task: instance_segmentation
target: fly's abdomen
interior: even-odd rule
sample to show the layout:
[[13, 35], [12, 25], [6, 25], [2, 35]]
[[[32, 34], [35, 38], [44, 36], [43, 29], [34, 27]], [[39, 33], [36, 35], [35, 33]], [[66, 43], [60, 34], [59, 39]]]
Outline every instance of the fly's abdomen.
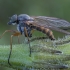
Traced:
[[44, 28], [46, 27], [34, 25], [32, 24], [33, 25], [28, 25], [30, 28], [35, 29], [44, 33], [52, 40], [55, 40], [53, 33], [49, 28]]
[[40, 31], [46, 34], [51, 40], [55, 40], [53, 33], [51, 30], [42, 26], [38, 27], [36, 27], [36, 30]]

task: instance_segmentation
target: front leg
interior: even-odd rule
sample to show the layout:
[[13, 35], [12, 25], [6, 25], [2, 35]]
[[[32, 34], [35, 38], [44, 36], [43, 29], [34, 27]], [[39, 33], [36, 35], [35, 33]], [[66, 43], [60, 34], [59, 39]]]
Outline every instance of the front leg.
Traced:
[[14, 36], [17, 36], [18, 38], [18, 44], [19, 42], [19, 35], [21, 35], [20, 32], [13, 30], [5, 30], [1, 36], [0, 35], [0, 39], [6, 34], [4, 33], [11, 32], [12, 32]]
[[11, 35], [10, 42], [10, 51], [8, 59], [8, 63], [11, 67], [10, 61], [9, 61], [11, 56], [12, 48], [12, 40], [13, 36], [17, 36], [18, 38], [18, 44], [19, 42], [19, 36], [22, 34], [20, 32], [13, 30], [6, 30], [0, 37], [1, 38], [2, 38], [4, 34], [8, 32], [12, 32], [14, 34]]
[[[10, 51], [8, 59], [8, 63], [11, 67], [12, 66], [10, 62], [10, 59], [12, 51], [12, 40], [13, 36], [18, 36], [18, 38], [21, 34], [22, 33], [16, 31], [11, 35], [10, 42]], [[19, 43], [19, 40], [18, 41]]]

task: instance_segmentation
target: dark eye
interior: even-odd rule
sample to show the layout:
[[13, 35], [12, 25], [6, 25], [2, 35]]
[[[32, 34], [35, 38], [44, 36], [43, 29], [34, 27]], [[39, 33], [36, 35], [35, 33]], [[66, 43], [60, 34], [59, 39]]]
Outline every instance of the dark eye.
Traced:
[[13, 23], [16, 23], [16, 21], [13, 21]]

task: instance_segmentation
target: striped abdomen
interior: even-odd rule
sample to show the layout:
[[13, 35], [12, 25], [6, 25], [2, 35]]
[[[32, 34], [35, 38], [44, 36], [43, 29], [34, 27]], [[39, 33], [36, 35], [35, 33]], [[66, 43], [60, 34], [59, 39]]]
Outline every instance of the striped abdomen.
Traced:
[[42, 26], [30, 25], [29, 26], [34, 29], [35, 29], [44, 33], [52, 40], [55, 40], [53, 33], [49, 28], [46, 28]]

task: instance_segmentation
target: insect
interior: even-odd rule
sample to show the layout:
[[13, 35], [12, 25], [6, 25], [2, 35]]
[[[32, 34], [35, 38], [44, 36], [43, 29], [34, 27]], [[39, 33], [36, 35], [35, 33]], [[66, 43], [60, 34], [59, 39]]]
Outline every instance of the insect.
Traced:
[[[52, 17], [38, 16], [30, 16], [26, 14], [24, 14], [16, 15], [16, 14], [11, 17], [9, 23], [8, 21], [8, 25], [15, 25], [16, 23], [17, 27], [17, 31], [13, 30], [7, 30], [3, 33], [1, 37], [7, 32], [13, 32], [12, 36], [11, 34], [10, 47], [10, 51], [8, 59], [8, 64], [11, 65], [9, 59], [10, 61], [10, 58], [12, 50], [12, 37], [14, 36], [18, 36], [18, 43], [19, 41], [19, 36], [23, 34], [26, 36], [24, 37], [27, 37], [29, 45], [30, 52], [29, 56], [31, 56], [31, 49], [29, 37], [32, 37], [32, 30], [36, 29], [37, 30], [42, 32], [48, 36], [50, 38], [48, 39], [55, 40], [52, 30], [57, 30], [55, 31], [61, 32], [65, 34], [68, 34], [69, 36], [70, 32], [68, 32], [64, 30], [63, 29], [67, 28], [65, 29], [69, 28], [70, 24], [70, 23], [65, 20], [57, 18]], [[62, 29], [61, 30], [62, 27], [64, 28]]]

